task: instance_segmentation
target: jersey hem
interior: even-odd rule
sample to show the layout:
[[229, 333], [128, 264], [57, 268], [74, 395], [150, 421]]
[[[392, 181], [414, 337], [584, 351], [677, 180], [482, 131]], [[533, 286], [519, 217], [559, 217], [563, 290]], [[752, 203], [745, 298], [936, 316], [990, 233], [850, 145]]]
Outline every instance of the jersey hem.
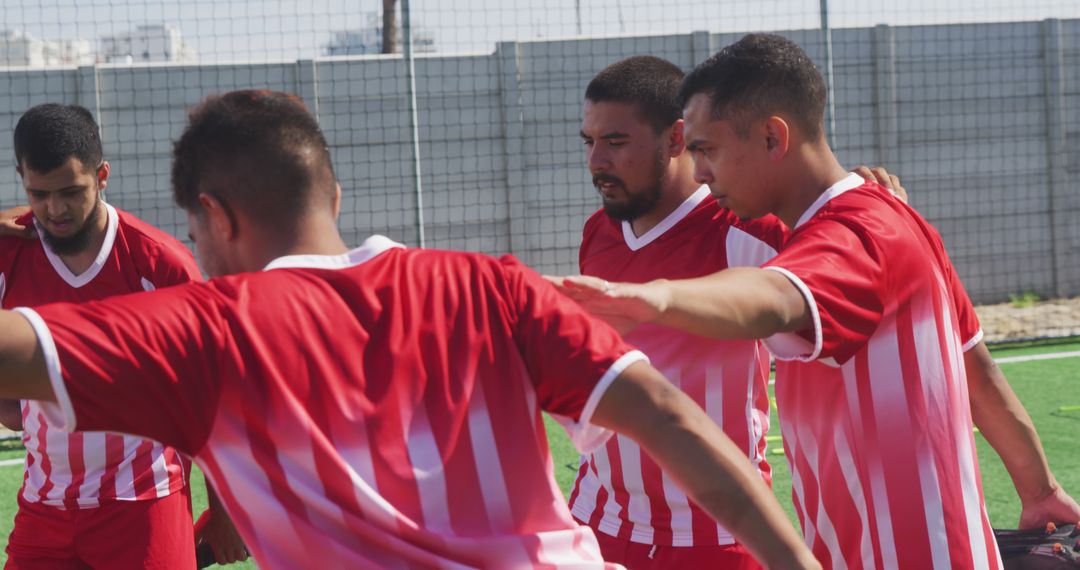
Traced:
[[[725, 532], [721, 532], [716, 542], [704, 542], [695, 538], [692, 533], [679, 532], [668, 529], [659, 529], [671, 532], [672, 540], [661, 543], [653, 539], [658, 529], [650, 526], [651, 532], [638, 531], [639, 523], [630, 523], [635, 525], [635, 529], [631, 531], [629, 537], [624, 539], [634, 543], [678, 548], [685, 547], [716, 546], [729, 546], [737, 543], [733, 536]], [[617, 525], [601, 521], [597, 526], [587, 525], [594, 531], [617, 539], [621, 524]], [[588, 521], [590, 513], [582, 513], [572, 509], [571, 514], [580, 521]]]
[[971, 339], [970, 339], [962, 345], [962, 352], [967, 352], [974, 348], [978, 344], [983, 340], [984, 336], [984, 331], [980, 328]]
[[777, 360], [788, 361], [794, 360], [808, 362], [816, 360], [820, 355], [823, 346], [822, 327], [819, 312], [813, 294], [805, 283], [798, 277], [790, 271], [781, 267], [773, 266], [767, 266], [762, 269], [778, 272], [783, 275], [794, 284], [806, 301], [810, 309], [814, 335], [813, 348], [809, 355], [805, 354], [783, 354], [783, 348], [779, 346], [777, 341], [770, 342], [773, 338], [778, 340], [795, 337], [805, 342], [805, 340], [794, 333], [777, 333], [762, 341], [769, 349]]
[[615, 379], [630, 365], [639, 361], [648, 362], [648, 357], [639, 350], [632, 350], [620, 357], [608, 368], [594, 387], [583, 409], [577, 422], [563, 416], [551, 416], [563, 425], [576, 449], [582, 454], [588, 454], [600, 447], [612, 436], [613, 432], [609, 429], [596, 426], [591, 423], [592, 416], [600, 400]]
[[74, 431], [76, 424], [76, 418], [71, 400], [63, 379], [60, 360], [53, 337], [46, 324], [37, 312], [27, 307], [19, 307], [14, 310], [22, 315], [28, 320], [36, 335], [44, 356], [48, 377], [56, 397], [56, 402], [39, 401], [40, 405], [47, 421], [55, 427], [64, 431]]

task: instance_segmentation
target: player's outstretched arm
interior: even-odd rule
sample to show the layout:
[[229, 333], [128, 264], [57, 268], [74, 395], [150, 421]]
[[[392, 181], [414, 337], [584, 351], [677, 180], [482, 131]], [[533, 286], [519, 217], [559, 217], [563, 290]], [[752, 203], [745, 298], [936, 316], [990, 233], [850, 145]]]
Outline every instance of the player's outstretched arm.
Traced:
[[55, 401], [55, 395], [49, 381], [45, 360], [36, 335], [28, 320], [24, 316], [12, 311], [0, 311], [0, 399], [27, 399]]
[[626, 368], [604, 393], [592, 416], [592, 423], [623, 433], [638, 442], [694, 501], [720, 522], [768, 568], [820, 568], [766, 485], [752, 468], [747, 458], [720, 429], [689, 397], [666, 381], [657, 370], [643, 361]]
[[653, 322], [707, 337], [749, 339], [765, 338], [777, 333], [798, 331], [810, 325], [810, 311], [805, 298], [788, 278], [778, 272], [754, 268], [733, 268], [699, 278], [680, 280], [658, 280], [643, 284], [611, 283], [592, 276], [548, 277], [563, 293], [574, 299], [590, 312], [624, 332], [643, 322]]
[[1062, 488], [1050, 471], [1044, 451], [1031, 419], [983, 342], [964, 353], [973, 421], [1001, 458], [1014, 483], [1022, 504], [1020, 528], [1036, 528], [1045, 526], [1047, 522], [1074, 523], [1080, 519], [1080, 507]]

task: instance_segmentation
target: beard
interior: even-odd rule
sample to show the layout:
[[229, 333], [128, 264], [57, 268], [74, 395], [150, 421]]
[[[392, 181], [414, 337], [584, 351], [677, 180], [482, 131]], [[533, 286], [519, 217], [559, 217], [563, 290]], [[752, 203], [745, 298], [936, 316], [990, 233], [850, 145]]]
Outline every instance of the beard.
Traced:
[[593, 176], [593, 184], [598, 189], [605, 183], [614, 185], [621, 189], [626, 198], [625, 202], [621, 203], [610, 202], [604, 197], [603, 202], [603, 208], [606, 214], [611, 218], [622, 221], [632, 221], [652, 211], [657, 205], [661, 199], [665, 172], [665, 162], [662, 155], [658, 154], [653, 166], [653, 174], [650, 178], [650, 183], [638, 192], [630, 193], [622, 180], [614, 176], [605, 174], [598, 174]]
[[42, 223], [40, 227], [41, 236], [52, 251], [58, 255], [74, 255], [86, 251], [92, 242], [91, 235], [93, 227], [100, 210], [101, 200], [97, 199], [92, 211], [79, 229], [69, 236], [57, 236], [49, 232]]

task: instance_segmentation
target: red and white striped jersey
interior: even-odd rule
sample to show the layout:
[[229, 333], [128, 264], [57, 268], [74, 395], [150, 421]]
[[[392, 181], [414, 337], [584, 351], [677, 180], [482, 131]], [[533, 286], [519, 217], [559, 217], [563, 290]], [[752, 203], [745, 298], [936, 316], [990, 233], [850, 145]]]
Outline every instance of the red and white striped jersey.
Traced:
[[[112, 500], [148, 500], [166, 496], [183, 488], [186, 476], [185, 461], [172, 449], [155, 442], [133, 437], [102, 433], [69, 433], [52, 426], [37, 401], [22, 401], [23, 439], [27, 452], [24, 482], [21, 492], [24, 500], [64, 508], [94, 507]], [[90, 268], [75, 276], [50, 249], [44, 240], [26, 240], [12, 237], [0, 239], [0, 303], [5, 308], [60, 302], [82, 303], [108, 297], [200, 280], [201, 276], [190, 252], [174, 238], [105, 203], [108, 221], [104, 244]], [[19, 223], [26, 225], [34, 222], [32, 214], [27, 214]]]
[[[704, 185], [656, 226], [640, 236], [635, 236], [629, 222], [619, 222], [599, 210], [586, 222], [580, 254], [580, 272], [613, 281], [644, 282], [659, 278], [675, 279], [698, 277], [736, 266], [760, 266], [775, 255], [784, 238], [784, 225], [773, 217], [744, 223], [720, 207]], [[631, 439], [617, 434], [601, 448], [583, 457], [570, 498], [571, 512], [595, 530], [633, 542], [671, 546], [732, 544], [734, 537], [685, 496], [650, 457]], [[653, 365], [699, 404], [747, 456], [767, 483], [771, 479], [769, 466], [765, 459], [765, 435], [769, 427], [767, 382], [769, 374], [768, 356], [757, 341], [716, 340], [646, 323], [624, 337], [648, 355]]]
[[48, 306], [24, 312], [35, 326], [49, 360], [59, 403], [46, 405], [67, 428], [112, 430], [152, 437], [192, 455], [210, 479], [261, 568], [516, 568], [571, 564], [584, 568], [604, 568], [593, 532], [574, 523], [555, 479], [540, 410], [561, 418], [573, 441], [587, 451], [611, 434], [589, 423], [594, 409], [611, 382], [630, 364], [646, 357], [628, 347], [614, 330], [593, 318], [516, 260], [453, 252], [407, 249], [376, 235], [359, 248], [338, 256], [295, 256], [276, 260], [264, 271], [79, 306]]
[[1002, 567], [985, 509], [973, 436], [963, 352], [982, 339], [977, 318], [937, 232], [914, 211], [879, 187], [853, 174], [827, 191], [802, 217], [782, 251], [767, 267], [783, 273], [802, 291], [812, 309], [812, 330], [775, 336], [765, 341], [778, 359], [776, 393], [786, 454], [792, 470], [793, 494], [806, 541], [825, 567], [986, 569]]

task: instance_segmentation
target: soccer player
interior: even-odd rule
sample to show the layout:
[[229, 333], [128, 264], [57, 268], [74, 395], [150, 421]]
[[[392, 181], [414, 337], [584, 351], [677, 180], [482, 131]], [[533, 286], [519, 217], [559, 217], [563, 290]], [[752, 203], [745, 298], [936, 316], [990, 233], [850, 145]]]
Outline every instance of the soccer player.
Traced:
[[988, 354], [976, 316], [936, 231], [912, 210], [875, 184], [842, 169], [823, 138], [824, 81], [806, 54], [792, 42], [774, 35], [750, 35], [717, 53], [687, 76], [681, 88], [687, 146], [695, 160], [695, 179], [708, 185], [720, 204], [744, 219], [775, 214], [793, 230], [781, 251], [764, 269], [735, 268], [697, 279], [614, 284], [588, 277], [563, 280], [563, 290], [597, 313], [627, 328], [634, 323], [656, 323], [716, 338], [762, 338], [778, 360], [776, 392], [797, 509], [806, 542], [826, 567], [917, 568], [1001, 568], [1001, 563], [985, 511], [972, 432], [972, 419], [1002, 458], [1021, 496], [1023, 526], [1080, 519], [1080, 509], [1053, 478], [1031, 421]]
[[[0, 401], [0, 420], [11, 429], [22, 430], [27, 453], [24, 482], [18, 496], [19, 506], [7, 547], [7, 568], [71, 568], [96, 567], [191, 568], [195, 563], [186, 461], [171, 447], [133, 437], [102, 433], [67, 433], [57, 428], [37, 401]], [[89, 111], [81, 107], [46, 104], [29, 109], [18, 121], [13, 135], [17, 167], [32, 209], [15, 222], [21, 227], [34, 227], [41, 240], [0, 237], [0, 303], [3, 307], [32, 306], [61, 301], [78, 303], [202, 279], [191, 255], [178, 241], [103, 201], [111, 167], [103, 158], [98, 126]], [[223, 512], [214, 517], [228, 522]]]
[[[594, 185], [602, 195], [603, 205], [585, 224], [579, 258], [581, 273], [613, 281], [645, 282], [660, 278], [684, 278], [711, 274], [730, 266], [760, 266], [773, 257], [783, 241], [785, 229], [775, 217], [742, 224], [731, 212], [720, 208], [707, 187], [694, 181], [692, 160], [684, 148], [682, 110], [676, 95], [684, 74], [675, 64], [652, 56], [636, 56], [617, 62], [598, 73], [586, 88], [581, 135]], [[631, 568], [758, 568], [752, 556], [724, 529], [684, 495], [659, 466], [628, 437], [617, 435], [583, 459], [570, 498], [571, 514], [595, 530], [605, 559]], [[770, 469], [765, 457], [765, 435], [769, 428], [768, 355], [755, 339], [716, 340], [658, 325], [646, 324], [625, 335], [625, 340], [647, 353], [653, 365], [705, 410], [742, 451], [765, 482], [770, 482]]]
[[340, 198], [325, 139], [299, 99], [277, 92], [241, 91], [210, 99], [196, 110], [174, 150], [173, 187], [205, 270], [218, 279], [80, 305], [60, 304], [0, 314], [0, 396], [41, 399], [44, 412], [67, 429], [103, 429], [152, 437], [193, 456], [211, 479], [259, 564], [267, 568], [332, 567], [531, 567], [566, 564], [603, 567], [592, 531], [575, 524], [554, 481], [540, 410], [558, 416], [583, 451], [603, 442], [610, 428], [632, 435], [708, 513], [720, 519], [766, 564], [777, 567], [818, 566], [742, 454], [692, 401], [670, 385], [609, 327], [595, 320], [511, 257], [498, 260], [477, 254], [407, 249], [377, 235], [350, 251], [335, 227]]

